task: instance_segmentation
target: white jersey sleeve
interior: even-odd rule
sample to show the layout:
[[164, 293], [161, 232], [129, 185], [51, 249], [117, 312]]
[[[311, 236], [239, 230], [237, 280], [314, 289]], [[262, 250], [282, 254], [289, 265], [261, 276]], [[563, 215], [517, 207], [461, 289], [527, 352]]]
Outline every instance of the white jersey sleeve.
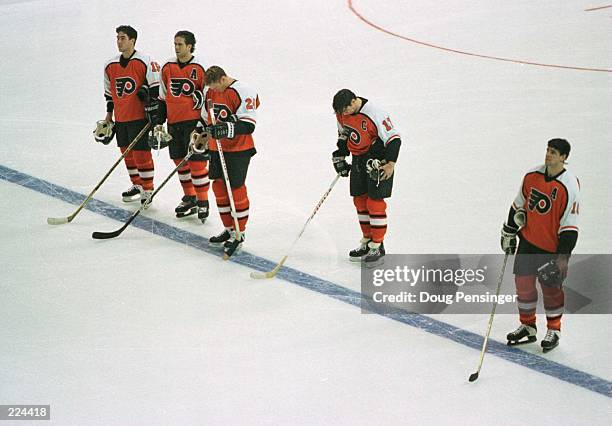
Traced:
[[567, 170], [559, 179], [561, 183], [563, 183], [567, 190], [568, 194], [568, 199], [567, 204], [560, 221], [558, 233], [566, 231], [578, 231], [579, 219], [580, 187], [579, 180]]
[[525, 208], [526, 194], [524, 194], [524, 187], [525, 176], [529, 174], [534, 172], [538, 172], [545, 173], [545, 165], [539, 165], [541, 166], [534, 167], [527, 172], [527, 173], [523, 178], [518, 192], [513, 202], [513, 208], [516, 210], [520, 208]]
[[152, 59], [149, 55], [137, 51], [134, 55], [134, 58], [137, 58], [143, 61], [146, 66], [146, 84], [149, 89], [157, 87], [160, 85], [160, 68], [159, 64]]
[[400, 139], [400, 135], [398, 130], [394, 125], [390, 118], [389, 114], [385, 111], [373, 105], [368, 101], [364, 106], [360, 112], [368, 116], [373, 121], [376, 126], [378, 135], [385, 147], [392, 141], [396, 139]]
[[164, 68], [165, 68], [167, 64], [176, 62], [176, 58], [170, 58], [162, 65], [159, 77], [160, 78], [159, 93], [159, 99], [165, 101], [167, 96], [167, 88], [164, 79]]
[[231, 87], [235, 89], [240, 99], [240, 104], [235, 113], [237, 119], [249, 122], [255, 125], [257, 120], [257, 109], [259, 106], [259, 99], [256, 91], [237, 80]]
[[104, 68], [104, 92], [106, 97], [108, 98], [112, 98], [111, 86], [111, 82], [108, 74], [106, 70], [107, 70], [108, 65], [114, 62], [119, 62], [119, 56], [117, 56], [110, 59], [105, 63]]

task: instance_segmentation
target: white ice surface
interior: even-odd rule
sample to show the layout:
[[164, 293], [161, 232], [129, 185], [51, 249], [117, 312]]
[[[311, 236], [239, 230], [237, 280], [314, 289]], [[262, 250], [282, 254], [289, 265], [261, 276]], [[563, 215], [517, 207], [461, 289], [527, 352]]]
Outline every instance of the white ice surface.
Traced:
[[[93, 122], [103, 117], [102, 66], [116, 52], [114, 27], [127, 22], [139, 30], [138, 48], [162, 61], [173, 55], [172, 37], [179, 28], [196, 32], [198, 53], [257, 88], [262, 102], [255, 139], [259, 153], [253, 160], [248, 183], [251, 209], [246, 250], [256, 255], [278, 262], [334, 176], [329, 156], [336, 139], [330, 98], [345, 86], [388, 109], [404, 140], [389, 210], [388, 252], [398, 253], [497, 253], [499, 229], [526, 169], [542, 162], [547, 138], [561, 136], [573, 142], [569, 168], [582, 180], [581, 231], [577, 253], [609, 253], [610, 227], [605, 217], [612, 206], [608, 169], [612, 93], [610, 73], [542, 67], [478, 58], [418, 45], [372, 28], [352, 14], [345, 1], [199, 2], [185, 7], [156, 0], [146, 2], [0, 1], [0, 122], [0, 164], [86, 195], [117, 157], [117, 149], [92, 143]], [[524, 424], [526, 418], [507, 414], [528, 412], [530, 424], [607, 424], [612, 408], [610, 398], [488, 355], [480, 379], [473, 385], [465, 381], [478, 362], [478, 351], [380, 316], [361, 314], [357, 308], [280, 280], [261, 282], [250, 280], [248, 269], [133, 227], [113, 241], [92, 241], [90, 232], [114, 230], [120, 223], [85, 210], [69, 225], [49, 227], [45, 217], [68, 215], [75, 206], [0, 179], [0, 403], [52, 404], [52, 424], [159, 424], [316, 423]], [[358, 0], [352, 6], [369, 21], [404, 37], [467, 52], [556, 65], [612, 69], [609, 8], [585, 13], [588, 2], [523, 1], [401, 2]], [[359, 291], [359, 268], [345, 260], [360, 236], [346, 180], [340, 181], [288, 259], [287, 265]], [[545, 357], [612, 381], [609, 315], [567, 316], [560, 347]], [[207, 224], [175, 220], [172, 212], [181, 195], [178, 181], [172, 181], [145, 215], [206, 237], [221, 230], [215, 207]], [[97, 199], [131, 210], [117, 195], [129, 185], [123, 165], [96, 194]], [[443, 316], [437, 318], [482, 335], [488, 315]], [[496, 317], [492, 337], [500, 342], [518, 320], [511, 314]], [[174, 168], [165, 151], [156, 160], [156, 183]]]

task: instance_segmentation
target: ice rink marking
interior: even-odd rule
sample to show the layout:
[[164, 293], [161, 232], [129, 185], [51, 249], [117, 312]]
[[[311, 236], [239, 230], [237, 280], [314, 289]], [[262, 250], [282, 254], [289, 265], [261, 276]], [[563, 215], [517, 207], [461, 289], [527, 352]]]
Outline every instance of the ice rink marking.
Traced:
[[358, 17], [361, 21], [377, 30], [389, 35], [396, 37], [409, 42], [447, 52], [486, 59], [514, 63], [518, 64], [552, 68], [573, 70], [597, 72], [612, 73], [612, 69], [588, 67], [569, 66], [534, 62], [517, 59], [506, 58], [463, 51], [445, 47], [410, 38], [394, 32], [374, 23], [367, 18], [355, 8], [353, 0], [347, 0], [348, 7], [353, 14]]
[[[534, 354], [510, 347], [500, 342], [489, 339], [488, 353], [516, 364], [603, 395], [612, 398], [612, 382]], [[474, 349], [480, 351], [482, 344], [482, 336], [421, 314], [409, 313], [398, 308], [380, 315]], [[289, 267], [283, 267], [277, 275], [278, 278], [349, 304], [361, 309], [361, 294], [331, 282]], [[0, 164], [0, 178], [7, 181], [77, 206], [84, 200], [86, 196], [63, 187], [4, 166]], [[147, 217], [138, 216], [131, 225], [138, 228], [191, 247], [221, 257], [221, 251], [208, 245], [206, 237], [183, 230]], [[90, 211], [123, 222], [130, 216], [131, 212], [93, 198], [85, 208]], [[265, 272], [276, 266], [275, 262], [242, 251], [231, 257], [230, 261], [256, 270]]]

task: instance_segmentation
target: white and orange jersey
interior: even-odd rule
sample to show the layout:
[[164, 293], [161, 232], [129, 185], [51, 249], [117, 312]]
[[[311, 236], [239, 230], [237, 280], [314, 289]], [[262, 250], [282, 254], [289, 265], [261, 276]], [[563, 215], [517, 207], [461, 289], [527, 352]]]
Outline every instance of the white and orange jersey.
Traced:
[[537, 247], [552, 253], [556, 252], [559, 241], [559, 234], [564, 231], [578, 231], [580, 192], [579, 180], [569, 171], [565, 170], [555, 177], [551, 178], [546, 176], [546, 166], [542, 165], [531, 170], [525, 175], [520, 189], [513, 203], [515, 209], [522, 207], [527, 211], [526, 225], [520, 231], [522, 237]]
[[179, 122], [199, 119], [201, 114], [200, 109], [194, 109], [194, 101], [192, 97], [193, 93], [198, 90], [203, 92], [205, 87], [205, 78], [206, 64], [194, 55], [190, 61], [186, 63], [179, 63], [176, 57], [170, 59], [163, 65], [161, 75], [160, 94], [160, 98], [166, 102], [168, 123], [171, 124]]
[[336, 114], [338, 128], [339, 132], [348, 129], [349, 133], [347, 141], [348, 150], [354, 155], [363, 155], [367, 153], [374, 142], [377, 138], [381, 140], [385, 147], [394, 139], [399, 139], [400, 135], [390, 119], [389, 114], [374, 105], [366, 99], [361, 98], [363, 103], [359, 112], [349, 115]]
[[[256, 125], [257, 115], [257, 109], [260, 104], [257, 92], [245, 84], [236, 80], [227, 88], [221, 92], [214, 91], [209, 89], [207, 92], [205, 105], [212, 103], [214, 110], [216, 122], [225, 122], [229, 121], [234, 122], [241, 120]], [[254, 143], [252, 134], [244, 135], [245, 134], [237, 135], [232, 139], [222, 139], [221, 141], [223, 150], [229, 152], [245, 151], [254, 148]], [[206, 124], [210, 126], [211, 122], [208, 111], [205, 112], [203, 107], [202, 112], [202, 117]], [[216, 144], [209, 144], [210, 150], [217, 150]]]
[[144, 119], [145, 115], [144, 108], [144, 103], [137, 97], [137, 92], [143, 85], [152, 88], [159, 86], [159, 76], [160, 68], [159, 64], [153, 61], [151, 57], [136, 50], [128, 61], [125, 67], [120, 64], [121, 55], [116, 56], [107, 62], [104, 69], [104, 81], [105, 95], [112, 98], [114, 107], [115, 120], [119, 122], [125, 122]]

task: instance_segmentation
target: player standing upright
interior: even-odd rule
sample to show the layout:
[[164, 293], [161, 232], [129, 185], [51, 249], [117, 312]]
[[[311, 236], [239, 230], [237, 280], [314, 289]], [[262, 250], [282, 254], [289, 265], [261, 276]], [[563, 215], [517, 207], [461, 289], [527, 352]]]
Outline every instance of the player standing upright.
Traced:
[[[502, 249], [509, 254], [517, 253], [514, 265], [515, 281], [521, 325], [507, 336], [509, 346], [536, 341], [536, 309], [538, 297], [536, 286], [536, 277], [539, 279], [544, 300], [548, 331], [541, 343], [544, 352], [554, 349], [559, 343], [562, 316], [564, 307], [564, 293], [562, 285], [567, 274], [569, 257], [576, 244], [578, 236], [579, 196], [579, 181], [573, 174], [564, 168], [565, 162], [570, 152], [570, 145], [565, 139], [551, 139], [548, 143], [544, 164], [529, 171], [524, 177], [520, 190], [510, 209], [507, 220], [502, 229], [501, 238]], [[517, 249], [517, 233], [521, 239]]]
[[[385, 255], [384, 240], [387, 228], [386, 203], [384, 199], [391, 196], [393, 183], [394, 167], [398, 157], [401, 143], [400, 136], [387, 113], [364, 98], [356, 96], [353, 92], [347, 89], [342, 89], [333, 97], [333, 108], [337, 118], [338, 132], [337, 150], [332, 153], [335, 171], [345, 177], [350, 175], [350, 194], [353, 198], [362, 232], [362, 237], [359, 247], [349, 252], [349, 258], [355, 261], [376, 262]], [[345, 159], [349, 154], [353, 155], [352, 166]]]
[[[106, 63], [104, 71], [104, 84], [107, 107], [106, 121], [111, 124], [114, 112], [117, 143], [122, 153], [146, 124], [147, 120], [154, 125], [156, 121], [160, 66], [150, 56], [135, 50], [137, 35], [136, 30], [130, 26], [123, 25], [116, 28], [118, 49], [121, 54], [111, 59]], [[124, 160], [133, 186], [122, 194], [123, 201], [128, 202], [140, 198], [143, 203], [148, 199], [153, 191], [154, 166], [149, 146], [146, 138], [142, 138], [126, 156]]]
[[[187, 154], [190, 141], [190, 136], [199, 121], [204, 100], [204, 95], [206, 64], [198, 57], [193, 54], [196, 42], [194, 34], [188, 31], [178, 31], [174, 38], [174, 42], [176, 57], [168, 60], [162, 67], [160, 91], [160, 117], [158, 123], [163, 123], [167, 117], [169, 133], [173, 137], [169, 144], [169, 151], [170, 157], [177, 166]], [[210, 186], [207, 165], [208, 155], [197, 153], [191, 156], [188, 162], [178, 172], [180, 181], [184, 194], [181, 202], [175, 210], [176, 216], [180, 218], [193, 214], [197, 211], [199, 219], [204, 222], [209, 214], [208, 190]]]
[[[219, 213], [225, 229], [221, 234], [210, 238], [210, 243], [224, 243], [225, 256], [231, 256], [242, 244], [245, 237], [244, 233], [248, 219], [250, 205], [245, 182], [251, 157], [256, 154], [252, 134], [255, 130], [259, 100], [257, 92], [244, 83], [228, 76], [220, 66], [211, 66], [206, 72], [206, 83], [209, 88], [206, 94], [206, 106], [202, 111], [202, 118], [212, 137], [220, 141], [226, 162], [229, 181], [236, 210], [241, 236], [237, 237], [232, 216], [229, 195], [227, 191], [219, 154], [216, 143], [209, 144], [211, 158], [209, 174]], [[209, 104], [213, 107], [217, 125], [213, 125], [209, 112], [205, 110]]]

